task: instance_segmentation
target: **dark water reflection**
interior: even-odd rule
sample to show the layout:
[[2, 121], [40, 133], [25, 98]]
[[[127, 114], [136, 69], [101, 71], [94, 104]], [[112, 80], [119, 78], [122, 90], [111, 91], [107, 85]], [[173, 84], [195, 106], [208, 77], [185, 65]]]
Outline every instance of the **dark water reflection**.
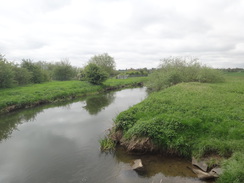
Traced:
[[86, 101], [86, 105], [83, 107], [90, 113], [88, 114], [94, 115], [98, 113], [107, 106], [111, 104], [114, 100], [115, 98], [114, 93], [108, 93], [104, 95], [93, 96], [87, 97]]
[[[135, 155], [128, 155], [121, 149], [112, 154], [100, 153], [98, 140], [104, 136], [105, 130], [111, 127], [113, 123], [113, 118], [122, 111], [146, 98], [146, 92], [144, 88], [137, 89], [128, 89], [99, 96], [90, 97], [67, 103], [41, 106], [36, 108], [23, 110], [0, 116], [0, 136], [1, 140], [0, 145], [0, 183], [82, 183], [86, 182], [95, 183], [101, 182], [102, 183], [123, 183], [127, 182], [134, 183], [145, 183], [158, 182], [162, 179], [166, 182], [184, 182], [193, 183], [199, 182], [186, 167], [190, 164], [184, 160], [171, 159], [153, 155], [152, 156], [146, 155], [141, 156]], [[139, 175], [130, 169], [130, 165], [133, 160], [141, 157], [145, 165], [148, 172], [144, 175]]]

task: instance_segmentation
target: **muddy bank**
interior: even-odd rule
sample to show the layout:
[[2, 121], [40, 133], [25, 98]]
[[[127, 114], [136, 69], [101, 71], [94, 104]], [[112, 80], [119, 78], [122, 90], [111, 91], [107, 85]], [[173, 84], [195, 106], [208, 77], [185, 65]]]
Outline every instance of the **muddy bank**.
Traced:
[[[153, 141], [148, 137], [134, 137], [130, 139], [127, 139], [123, 137], [123, 131], [121, 130], [116, 131], [115, 129], [111, 129], [109, 133], [109, 138], [111, 139], [117, 144], [117, 148], [123, 148], [128, 153], [136, 154], [140, 155], [145, 154], [149, 154], [162, 155], [166, 157], [177, 158], [183, 158], [191, 162], [191, 165], [187, 167], [189, 169], [194, 173], [196, 177], [197, 177], [201, 180], [216, 180], [222, 174], [222, 170], [220, 166], [221, 161], [223, 161], [223, 158], [217, 155], [209, 155], [203, 158], [187, 157], [182, 156], [176, 149], [164, 149], [153, 143]], [[144, 167], [140, 164], [140, 168]]]

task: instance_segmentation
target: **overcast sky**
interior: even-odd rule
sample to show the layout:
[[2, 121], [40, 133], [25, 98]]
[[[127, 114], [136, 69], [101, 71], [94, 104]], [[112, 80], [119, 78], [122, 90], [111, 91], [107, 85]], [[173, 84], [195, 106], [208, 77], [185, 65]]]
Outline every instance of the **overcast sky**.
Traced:
[[117, 69], [151, 67], [156, 67], [160, 64], [160, 59], [171, 56], [189, 56], [198, 57], [201, 62], [209, 66], [221, 68], [236, 67], [244, 67], [244, 0], [1, 0], [0, 9], [0, 53], [4, 55], [10, 61], [20, 62], [23, 58], [29, 58], [35, 61], [43, 60], [46, 61], [58, 61], [68, 57], [72, 65], [81, 67], [93, 56], [99, 54], [106, 53], [115, 58]]

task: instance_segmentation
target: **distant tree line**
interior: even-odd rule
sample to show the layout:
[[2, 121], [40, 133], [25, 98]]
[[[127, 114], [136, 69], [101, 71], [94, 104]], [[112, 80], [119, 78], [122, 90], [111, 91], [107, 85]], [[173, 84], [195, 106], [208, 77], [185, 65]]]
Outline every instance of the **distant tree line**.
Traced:
[[225, 69], [218, 69], [218, 70], [226, 72], [244, 72], [244, 68], [229, 68]]
[[0, 56], [0, 88], [7, 88], [17, 86], [46, 82], [53, 80], [63, 81], [72, 80], [86, 80], [93, 84], [100, 84], [104, 81], [110, 76], [116, 75], [115, 66], [115, 62], [113, 58], [106, 53], [100, 55], [96, 55], [89, 60], [87, 65], [83, 68], [80, 68], [72, 66], [68, 59], [64, 59], [58, 62], [50, 63], [45, 61], [41, 61], [35, 62], [30, 59], [22, 59], [21, 63], [17, 64], [13, 62], [8, 61], [1, 53]]
[[148, 75], [150, 72], [151, 71], [146, 68], [139, 69], [135, 69], [131, 68], [132, 69], [128, 69], [123, 72], [125, 74], [129, 76], [130, 77], [146, 76], [148, 76]]

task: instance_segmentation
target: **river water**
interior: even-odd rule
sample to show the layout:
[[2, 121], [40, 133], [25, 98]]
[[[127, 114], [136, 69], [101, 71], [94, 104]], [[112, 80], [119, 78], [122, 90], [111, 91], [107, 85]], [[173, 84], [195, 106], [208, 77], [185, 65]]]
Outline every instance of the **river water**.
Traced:
[[[135, 89], [127, 89], [100, 95], [83, 98], [67, 103], [63, 103], [39, 106], [34, 108], [21, 110], [0, 116], [0, 183], [153, 183], [159, 183], [160, 181], [166, 183], [204, 183], [197, 179], [193, 173], [187, 167], [191, 165], [187, 160], [165, 157], [158, 155], [143, 155], [129, 154], [120, 148], [115, 153], [101, 153], [99, 145], [99, 141], [104, 135], [106, 130], [113, 126], [113, 120], [121, 111], [125, 110], [144, 99], [147, 95], [145, 88], [137, 88]], [[130, 168], [133, 160], [141, 158], [147, 171], [143, 174], [139, 174]]]

